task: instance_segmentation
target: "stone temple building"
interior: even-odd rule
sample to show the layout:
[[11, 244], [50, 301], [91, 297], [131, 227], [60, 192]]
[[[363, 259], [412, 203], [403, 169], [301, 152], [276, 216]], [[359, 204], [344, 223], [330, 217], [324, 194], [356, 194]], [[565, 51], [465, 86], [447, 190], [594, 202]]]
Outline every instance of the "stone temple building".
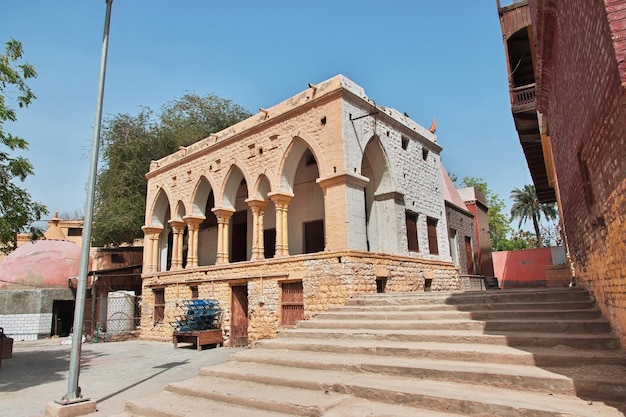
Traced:
[[340, 74], [316, 85], [310, 84], [306, 90], [243, 121], [150, 164], [144, 232], [142, 338], [164, 340], [171, 338], [176, 317], [182, 313], [182, 300], [194, 298], [218, 299], [223, 311], [222, 327], [227, 344], [237, 346], [275, 335], [278, 328], [312, 316], [359, 293], [466, 289], [470, 279], [462, 277], [452, 258], [440, 157], [441, 148], [434, 133], [411, 120], [406, 114], [375, 104], [361, 87]]

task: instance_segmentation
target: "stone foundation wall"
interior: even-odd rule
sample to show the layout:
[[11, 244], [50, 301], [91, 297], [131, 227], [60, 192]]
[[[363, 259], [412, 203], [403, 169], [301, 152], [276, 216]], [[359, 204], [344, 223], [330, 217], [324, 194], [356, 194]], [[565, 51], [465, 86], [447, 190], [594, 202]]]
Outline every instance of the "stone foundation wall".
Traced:
[[[465, 289], [458, 275], [458, 271], [452, 263], [408, 257], [375, 254], [366, 252], [346, 251], [348, 252], [323, 253], [293, 256], [286, 258], [204, 267], [188, 270], [143, 275], [143, 288], [141, 334], [142, 339], [170, 341], [174, 329], [172, 325], [180, 314], [183, 300], [191, 299], [191, 286], [197, 286], [199, 298], [216, 299], [223, 309], [222, 326], [226, 345], [229, 341], [231, 310], [231, 285], [246, 285], [248, 290], [248, 343], [265, 338], [273, 338], [281, 325], [281, 285], [286, 282], [301, 281], [303, 285], [304, 317], [309, 319], [331, 307], [342, 305], [349, 298], [360, 294], [377, 292], [376, 278], [386, 280], [385, 292], [399, 292], [424, 291], [425, 280], [430, 280], [430, 291], [456, 291]], [[163, 288], [165, 293], [165, 318], [162, 323], [154, 325], [154, 290]]]

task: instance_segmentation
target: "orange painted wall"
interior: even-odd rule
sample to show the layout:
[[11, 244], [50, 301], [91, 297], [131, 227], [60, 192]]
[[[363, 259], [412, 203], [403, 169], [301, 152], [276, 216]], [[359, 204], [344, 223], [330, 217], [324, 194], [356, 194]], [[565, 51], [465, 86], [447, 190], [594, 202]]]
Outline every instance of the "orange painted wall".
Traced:
[[545, 248], [509, 251], [500, 251], [492, 253], [495, 276], [499, 279], [499, 284], [502, 289], [512, 288], [533, 287], [546, 287], [546, 281], [545, 266], [549, 265], [553, 265], [552, 251], [550, 247]]

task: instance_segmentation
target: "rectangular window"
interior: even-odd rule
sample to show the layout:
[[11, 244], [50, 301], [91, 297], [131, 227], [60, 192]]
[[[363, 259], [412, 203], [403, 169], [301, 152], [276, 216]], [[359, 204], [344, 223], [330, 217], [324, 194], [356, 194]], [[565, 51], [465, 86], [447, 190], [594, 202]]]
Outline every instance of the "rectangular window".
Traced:
[[450, 252], [453, 263], [457, 266], [459, 266], [458, 248], [457, 241], [457, 231], [454, 229], [449, 229], [449, 240]]
[[304, 253], [312, 253], [324, 251], [325, 247], [324, 228], [324, 224], [323, 220], [315, 220], [317, 221], [308, 222], [304, 223]]
[[125, 261], [124, 255], [119, 253], [115, 253], [111, 254], [111, 262], [114, 263], [124, 263]]
[[270, 229], [264, 229], [264, 255], [265, 259], [273, 258], [275, 254], [276, 238], [276, 228]]
[[198, 299], [199, 297], [199, 295], [198, 286], [192, 286], [190, 287], [191, 293], [191, 299]]
[[473, 247], [471, 237], [466, 236], [465, 239], [465, 244], [466, 258], [468, 274], [475, 274]]
[[406, 228], [408, 247], [409, 251], [419, 252], [418, 238], [417, 233], [417, 215], [412, 213], [406, 212], [405, 214], [406, 224]]
[[439, 254], [438, 248], [437, 229], [437, 219], [432, 218], [428, 217], [427, 220], [427, 226], [428, 238], [429, 250], [430, 254], [437, 255]]
[[153, 319], [154, 325], [163, 323], [164, 318], [165, 306], [165, 291], [163, 288], [153, 290], [154, 298], [154, 321]]
[[387, 280], [387, 278], [385, 277], [377, 277], [376, 280], [377, 293], [384, 293], [386, 288]]
[[82, 236], [83, 229], [81, 228], [77, 228], [69, 227], [68, 230], [67, 235], [70, 236], [76, 237], [78, 236]]

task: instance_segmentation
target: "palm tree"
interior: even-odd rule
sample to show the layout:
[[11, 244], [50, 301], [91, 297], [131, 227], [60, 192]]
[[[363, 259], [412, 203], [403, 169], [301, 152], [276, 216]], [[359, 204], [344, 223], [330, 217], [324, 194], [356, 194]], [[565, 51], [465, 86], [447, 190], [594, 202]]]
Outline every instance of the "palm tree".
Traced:
[[539, 226], [542, 215], [549, 220], [557, 218], [557, 211], [554, 204], [540, 203], [537, 197], [534, 185], [527, 184], [522, 189], [514, 188], [511, 192], [510, 196], [513, 200], [513, 204], [511, 208], [511, 220], [515, 219], [519, 219], [518, 229], [527, 220], [532, 220], [539, 248], [543, 247], [543, 242]]

